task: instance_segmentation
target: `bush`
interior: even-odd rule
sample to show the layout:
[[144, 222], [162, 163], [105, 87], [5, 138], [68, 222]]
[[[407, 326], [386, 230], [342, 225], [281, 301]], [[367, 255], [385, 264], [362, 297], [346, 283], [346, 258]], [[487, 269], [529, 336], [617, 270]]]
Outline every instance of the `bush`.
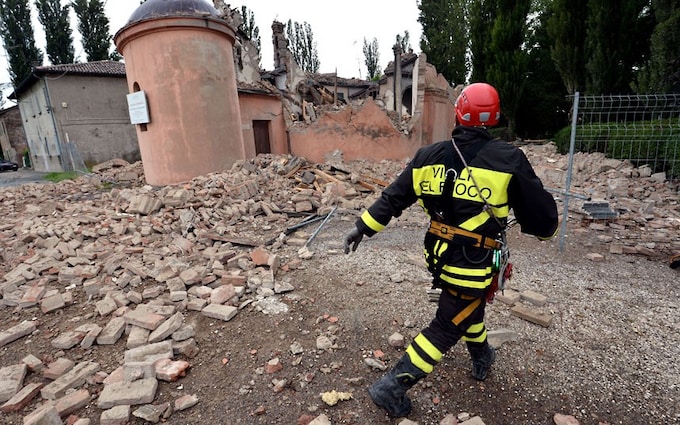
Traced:
[[[574, 151], [587, 153], [600, 152], [611, 158], [631, 161], [636, 166], [649, 164], [655, 172], [665, 171], [670, 179], [680, 179], [680, 122], [668, 120], [642, 121], [623, 123], [603, 123], [579, 125], [577, 129]], [[555, 134], [554, 141], [559, 152], [563, 154], [568, 153], [570, 145], [571, 127], [565, 127]]]

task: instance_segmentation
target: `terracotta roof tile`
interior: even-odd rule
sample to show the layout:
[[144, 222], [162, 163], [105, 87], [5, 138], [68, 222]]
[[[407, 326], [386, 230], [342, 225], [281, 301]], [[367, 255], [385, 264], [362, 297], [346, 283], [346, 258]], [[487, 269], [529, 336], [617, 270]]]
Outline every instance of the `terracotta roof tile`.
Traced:
[[93, 62], [53, 65], [36, 67], [34, 71], [37, 74], [58, 74], [65, 73], [84, 75], [117, 76], [126, 76], [125, 63], [114, 61], [106, 60]]

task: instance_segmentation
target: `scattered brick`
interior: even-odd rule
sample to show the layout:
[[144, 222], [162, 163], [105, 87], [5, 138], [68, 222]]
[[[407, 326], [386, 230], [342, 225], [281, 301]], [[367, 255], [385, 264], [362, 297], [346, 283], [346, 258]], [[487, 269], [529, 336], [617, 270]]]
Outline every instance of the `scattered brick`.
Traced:
[[73, 413], [86, 406], [90, 400], [90, 393], [86, 389], [83, 389], [69, 393], [57, 400], [55, 406], [61, 417], [65, 417]]
[[47, 404], [42, 406], [41, 406], [25, 417], [23, 424], [26, 425], [63, 425], [61, 418], [55, 406]]
[[227, 301], [236, 296], [236, 293], [233, 285], [223, 285], [216, 288], [211, 292], [210, 297], [210, 303], [217, 304], [223, 304]]
[[38, 285], [31, 285], [28, 289], [24, 294], [22, 298], [19, 303], [19, 307], [24, 308], [30, 307], [38, 304], [46, 290], [44, 286]]
[[88, 378], [99, 370], [99, 364], [97, 363], [86, 361], [78, 364], [68, 372], [55, 380], [41, 389], [41, 395], [44, 399], [53, 400], [63, 397], [68, 390], [82, 385]]
[[513, 306], [510, 311], [514, 315], [533, 323], [540, 325], [544, 327], [549, 327], [552, 321], [552, 316], [546, 313], [534, 310], [522, 304], [518, 304]]
[[108, 409], [115, 406], [128, 405], [134, 405], [147, 404], [152, 402], [155, 396], [158, 385], [158, 381], [152, 377], [148, 379], [142, 379], [132, 382], [123, 382], [106, 385], [100, 394], [96, 405], [101, 409]]
[[230, 321], [238, 312], [238, 308], [231, 306], [222, 305], [218, 304], [210, 304], [201, 311], [204, 316], [224, 321]]
[[200, 401], [196, 395], [185, 395], [175, 400], [174, 405], [174, 411], [180, 411], [185, 410], [196, 405]]
[[43, 376], [48, 379], [55, 380], [69, 371], [76, 365], [72, 360], [62, 357], [56, 360], [48, 365], [43, 371]]
[[54, 348], [63, 349], [69, 349], [77, 345], [82, 341], [86, 334], [87, 333], [83, 332], [72, 330], [74, 331], [70, 331], [62, 332], [56, 339], [52, 340], [51, 344]]
[[190, 338], [190, 339], [178, 342], [173, 342], [172, 345], [173, 353], [177, 355], [182, 355], [188, 358], [192, 358], [196, 356], [199, 352], [199, 348], [194, 339], [195, 338]]
[[20, 411], [30, 403], [40, 391], [44, 384], [42, 383], [30, 383], [24, 387], [3, 405], [0, 407], [0, 411], [7, 413]]
[[24, 379], [27, 373], [27, 364], [21, 363], [22, 364], [7, 366], [0, 369], [0, 402], [5, 402], [11, 399], [22, 388]]
[[36, 323], [33, 321], [25, 321], [17, 325], [0, 333], [0, 348], [7, 344], [30, 334], [36, 330]]
[[22, 363], [26, 364], [29, 370], [33, 372], [39, 372], [44, 368], [44, 364], [40, 359], [35, 356], [31, 354], [29, 354], [22, 359]]
[[115, 344], [122, 335], [125, 328], [125, 320], [120, 317], [116, 317], [111, 319], [98, 336], [96, 340], [97, 344], [102, 345], [110, 345]]
[[129, 333], [126, 345], [128, 349], [136, 348], [147, 344], [150, 332], [152, 332], [148, 330], [137, 326], [132, 325]]
[[543, 306], [547, 303], [548, 299], [546, 296], [534, 291], [529, 290], [523, 291], [520, 295], [521, 299], [534, 305], [539, 307]]
[[127, 425], [129, 421], [130, 413], [130, 405], [121, 405], [119, 406], [115, 406], [107, 410], [103, 411], [100, 417], [100, 425]]
[[173, 354], [172, 343], [169, 341], [165, 341], [146, 345], [125, 351], [124, 359], [125, 363], [148, 362], [152, 363], [158, 360], [165, 359], [169, 359], [173, 358]]
[[57, 293], [57, 294], [47, 297], [43, 298], [40, 303], [41, 305], [41, 311], [46, 314], [60, 309], [65, 307], [66, 303], [64, 299], [61, 294]]
[[154, 331], [150, 333], [148, 341], [150, 343], [154, 343], [159, 342], [167, 338], [171, 335], [182, 326], [184, 319], [183, 313], [179, 312], [172, 316], [155, 329]]
[[174, 361], [170, 359], [163, 359], [155, 362], [155, 374], [157, 379], [169, 382], [173, 382], [186, 375], [186, 371], [191, 365], [187, 362], [182, 360]]
[[113, 298], [108, 295], [101, 300], [96, 303], [96, 308], [100, 315], [101, 316], [107, 316], [117, 309], [118, 306]]

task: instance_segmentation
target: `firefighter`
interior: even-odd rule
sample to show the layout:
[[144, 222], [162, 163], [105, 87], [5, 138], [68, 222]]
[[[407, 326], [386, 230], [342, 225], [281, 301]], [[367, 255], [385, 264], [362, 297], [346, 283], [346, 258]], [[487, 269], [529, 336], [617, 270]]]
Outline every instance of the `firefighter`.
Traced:
[[462, 338], [465, 342], [472, 362], [471, 376], [476, 380], [485, 380], [496, 357], [495, 349], [488, 344], [484, 318], [487, 296], [496, 290], [491, 288], [504, 264], [502, 252], [507, 252], [504, 238], [510, 209], [523, 232], [545, 240], [555, 237], [558, 227], [557, 208], [553, 197], [546, 191], [523, 152], [510, 144], [492, 137], [486, 128], [496, 125], [500, 117], [500, 101], [496, 89], [487, 83], [474, 83], [464, 88], [454, 104], [457, 123], [451, 139], [420, 148], [403, 171], [362, 214], [344, 241], [344, 253], [355, 251], [364, 236], [370, 237], [384, 229], [393, 217], [399, 217], [404, 209], [417, 202], [430, 217], [430, 226], [424, 237], [424, 253], [433, 284], [441, 289], [435, 318], [413, 340], [402, 357], [388, 373], [368, 388], [369, 396], [392, 417], [405, 417], [412, 409], [406, 391], [430, 373], [446, 352]]

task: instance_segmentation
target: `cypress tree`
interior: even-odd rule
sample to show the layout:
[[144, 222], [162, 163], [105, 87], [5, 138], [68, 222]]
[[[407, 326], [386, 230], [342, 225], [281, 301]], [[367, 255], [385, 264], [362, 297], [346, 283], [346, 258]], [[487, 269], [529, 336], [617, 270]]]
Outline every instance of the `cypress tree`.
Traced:
[[656, 23], [650, 41], [650, 57], [638, 79], [638, 91], [650, 93], [680, 93], [680, 0], [652, 0], [652, 9]]
[[552, 16], [547, 1], [540, 5], [540, 9], [536, 13], [536, 19], [528, 40], [528, 73], [525, 88], [519, 104], [516, 116], [517, 135], [526, 138], [550, 138], [560, 129], [568, 124], [568, 117], [565, 111], [569, 111], [570, 103], [564, 94], [564, 84], [552, 58], [550, 48], [552, 41], [548, 34], [546, 21]]
[[12, 82], [15, 87], [26, 78], [30, 75], [34, 63], [41, 65], [43, 58], [42, 52], [36, 47], [28, 0], [0, 0], [0, 36], [3, 40], [5, 50], [8, 56], [9, 72]]
[[69, 20], [69, 5], [61, 7], [60, 0], [36, 0], [35, 5], [38, 11], [38, 17], [39, 21], [44, 27], [46, 39], [46, 50], [48, 58], [52, 64], [62, 64], [73, 63], [74, 59], [74, 53], [72, 33]]
[[365, 58], [365, 64], [367, 68], [368, 76], [369, 80], [374, 80], [378, 77], [380, 77], [379, 62], [379, 45], [377, 39], [373, 38], [370, 44], [364, 36], [363, 45], [363, 51]]
[[567, 92], [569, 94], [584, 90], [586, 77], [585, 68], [586, 57], [585, 50], [587, 7], [588, 0], [553, 0], [551, 7], [551, 15], [546, 24], [548, 33], [553, 41], [551, 49], [551, 56], [559, 72]]
[[497, 12], [497, 0], [473, 0], [469, 2], [469, 39], [472, 72], [471, 77], [472, 82], [488, 81], [487, 74], [490, 60], [489, 55], [490, 42], [492, 38], [492, 31]]
[[105, 16], [104, 3], [100, 0], [73, 0], [71, 3], [78, 20], [78, 29], [82, 37], [83, 46], [88, 61], [95, 61], [111, 59], [117, 59], [116, 54], [109, 54], [112, 38], [109, 27], [109, 19]]
[[293, 53], [293, 58], [303, 71], [313, 73], [318, 72], [320, 65], [316, 44], [313, 37], [313, 32], [309, 23], [305, 22], [302, 24], [289, 20], [286, 28], [289, 45], [289, 49]]
[[420, 10], [418, 21], [422, 26], [422, 35], [420, 43], [421, 51], [426, 54], [428, 62], [432, 64], [447, 80], [453, 84], [465, 83], [467, 79], [467, 64], [468, 38], [465, 8], [466, 0], [422, 0], [418, 6]]
[[507, 120], [511, 135], [515, 133], [515, 115], [525, 87], [528, 69], [528, 55], [524, 47], [528, 30], [527, 21], [532, 4], [532, 0], [499, 0], [497, 14], [494, 23], [490, 45], [487, 55], [489, 63], [487, 75], [488, 81], [498, 90], [501, 101], [502, 112]]
[[648, 54], [648, 43], [652, 30], [651, 11], [646, 0], [589, 0], [588, 5], [588, 11], [586, 45], [586, 91], [591, 94], [619, 94], [632, 92], [632, 84], [636, 69], [642, 65], [644, 57]]

